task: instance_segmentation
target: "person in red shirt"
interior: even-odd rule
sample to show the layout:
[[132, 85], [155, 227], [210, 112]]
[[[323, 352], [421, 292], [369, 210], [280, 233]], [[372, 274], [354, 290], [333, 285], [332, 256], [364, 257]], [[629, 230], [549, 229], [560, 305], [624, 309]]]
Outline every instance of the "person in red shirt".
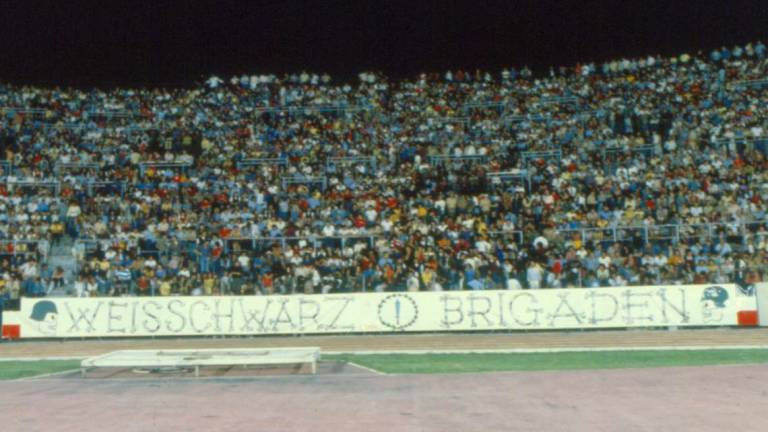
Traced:
[[261, 278], [261, 287], [263, 294], [272, 294], [273, 292], [273, 277], [271, 273], [265, 273]]

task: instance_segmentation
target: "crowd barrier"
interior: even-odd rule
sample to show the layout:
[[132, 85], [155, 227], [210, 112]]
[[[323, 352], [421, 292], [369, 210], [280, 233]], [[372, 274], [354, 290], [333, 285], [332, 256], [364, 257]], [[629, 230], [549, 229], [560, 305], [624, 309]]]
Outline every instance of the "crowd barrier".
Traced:
[[734, 285], [688, 285], [579, 289], [413, 292], [270, 296], [72, 298], [23, 298], [19, 312], [5, 312], [6, 332], [20, 338], [83, 338], [181, 336], [221, 336], [278, 334], [375, 333], [453, 331], [538, 330], [675, 327], [757, 326], [756, 297], [742, 292]]

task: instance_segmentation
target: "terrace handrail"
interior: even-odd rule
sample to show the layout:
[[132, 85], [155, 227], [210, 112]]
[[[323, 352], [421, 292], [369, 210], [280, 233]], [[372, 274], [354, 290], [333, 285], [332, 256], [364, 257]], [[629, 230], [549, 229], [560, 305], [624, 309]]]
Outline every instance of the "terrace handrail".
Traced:
[[726, 86], [732, 89], [739, 90], [744, 89], [755, 88], [760, 89], [764, 88], [768, 88], [768, 79], [764, 78], [760, 78], [762, 79], [744, 80], [730, 83]]
[[326, 171], [333, 166], [333, 167], [349, 165], [358, 165], [367, 164], [375, 169], [376, 165], [376, 158], [373, 156], [346, 156], [342, 157], [330, 157], [326, 158]]
[[59, 175], [62, 175], [62, 170], [81, 169], [92, 169], [98, 172], [100, 169], [100, 164], [93, 162], [57, 162], [54, 166], [54, 172]]
[[540, 103], [549, 104], [578, 104], [580, 100], [577, 96], [542, 96], [539, 100]]
[[373, 108], [371, 105], [327, 105], [322, 105], [289, 106], [288, 105], [280, 106], [259, 107], [255, 107], [254, 111], [258, 112], [279, 113], [310, 112], [332, 113], [339, 112], [355, 112], [369, 110]]
[[234, 242], [251, 242], [253, 248], [257, 242], [261, 242], [280, 243], [281, 248], [285, 248], [288, 242], [304, 240], [312, 244], [313, 248], [317, 249], [318, 245], [322, 242], [328, 240], [339, 240], [342, 249], [348, 240], [361, 239], [367, 240], [370, 246], [373, 246], [374, 239], [380, 237], [381, 233], [362, 233], [358, 234], [342, 234], [330, 236], [316, 236], [312, 235], [308, 236], [232, 236], [224, 239], [224, 247], [225, 251], [229, 251], [229, 243]]
[[516, 115], [506, 115], [499, 120], [504, 124], [512, 124], [525, 122], [530, 121], [538, 121], [536, 122], [545, 121], [550, 121], [552, 117], [548, 114], [520, 114]]
[[[13, 245], [13, 250], [10, 254], [11, 255], [15, 256], [23, 254], [35, 253], [37, 250], [37, 246], [43, 239], [6, 239], [0, 238], [0, 255], [9, 255], [7, 251], [7, 245]], [[35, 249], [28, 249], [20, 253], [17, 246], [20, 244], [35, 245]]]
[[736, 135], [729, 137], [724, 136], [715, 138], [711, 141], [718, 146], [732, 142], [737, 143], [747, 143], [764, 142], [762, 141], [768, 142], [768, 136], [763, 136], [757, 137], [752, 135], [748, 135]]
[[468, 162], [473, 163], [484, 163], [488, 161], [488, 155], [457, 155], [443, 154], [441, 155], [432, 155], [428, 156], [429, 161], [431, 165], [436, 165], [448, 162], [449, 163], [464, 163]]
[[10, 161], [4, 160], [0, 160], [0, 168], [2, 171], [2, 176], [5, 177], [13, 174], [13, 165]]
[[627, 152], [631, 154], [635, 154], [640, 153], [652, 157], [654, 156], [656, 151], [654, 145], [641, 145], [640, 146], [636, 146], [620, 147], [622, 146], [603, 147], [601, 148], [603, 156], [610, 155], [614, 155], [619, 153], [623, 153]]
[[[745, 234], [761, 226], [766, 229], [761, 232], [768, 236], [768, 221], [746, 221], [742, 222], [723, 221], [701, 224], [626, 225], [616, 225], [601, 227], [554, 228], [553, 233], [562, 240], [573, 239], [575, 235], [584, 245], [589, 241], [617, 243], [641, 239], [646, 245], [653, 241], [668, 241], [674, 245], [685, 239], [702, 238], [713, 240], [722, 235], [727, 237], [740, 236], [743, 242]], [[232, 242], [250, 242], [255, 249], [257, 242], [279, 243], [284, 249], [290, 242], [305, 240], [316, 249], [326, 240], [338, 240], [343, 248], [347, 241], [357, 239], [367, 240], [372, 247], [375, 240], [384, 237], [385, 233], [373, 231], [350, 234], [291, 236], [258, 236], [236, 235], [220, 239], [226, 252], [230, 251]], [[541, 233], [529, 232], [519, 229], [512, 230], [495, 230], [487, 232], [490, 237], [495, 238], [512, 237], [516, 243], [522, 245], [539, 237]], [[139, 241], [141, 236], [129, 238], [77, 238], [74, 244], [82, 244], [86, 250], [108, 242], [113, 244], [124, 241]], [[32, 243], [40, 240], [22, 240], [0, 239], [0, 245], [16, 241]], [[727, 230], [727, 234], [719, 232]]]
[[530, 174], [527, 170], [523, 169], [511, 169], [513, 170], [501, 171], [493, 171], [486, 174], [489, 179], [493, 182], [503, 183], [512, 180], [519, 180], [524, 182], [526, 186], [526, 189], [530, 190], [530, 186], [531, 182]]
[[250, 158], [241, 160], [236, 163], [237, 168], [240, 169], [244, 167], [249, 167], [265, 165], [278, 165], [282, 166], [287, 165], [288, 161], [286, 157], [268, 157], [264, 158]]
[[174, 162], [152, 161], [146, 161], [144, 162], [139, 162], [140, 175], [143, 177], [145, 174], [147, 168], [174, 168], [182, 170], [182, 172], [186, 171], [193, 164], [189, 162]]
[[12, 191], [19, 187], [27, 188], [28, 187], [40, 187], [49, 188], [54, 190], [56, 194], [59, 194], [61, 189], [61, 182], [54, 180], [35, 180], [19, 179], [11, 177], [7, 177], [2, 181], [10, 191]]
[[281, 178], [282, 189], [287, 189], [287, 185], [300, 184], [321, 184], [324, 191], [327, 187], [327, 183], [328, 181], [326, 176], [302, 176], [297, 175], [293, 176], [285, 176]]
[[523, 165], [527, 166], [530, 161], [535, 160], [543, 159], [544, 160], [556, 160], [558, 163], [562, 158], [562, 150], [549, 150], [547, 151], [528, 151], [522, 152]]

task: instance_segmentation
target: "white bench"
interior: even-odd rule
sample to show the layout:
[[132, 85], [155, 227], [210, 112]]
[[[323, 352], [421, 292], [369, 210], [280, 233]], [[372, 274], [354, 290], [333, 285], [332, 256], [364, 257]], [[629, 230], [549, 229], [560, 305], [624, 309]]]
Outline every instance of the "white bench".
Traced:
[[127, 350], [116, 351], [82, 360], [81, 365], [81, 374], [84, 378], [89, 368], [144, 368], [183, 367], [194, 368], [196, 377], [199, 377], [200, 367], [207, 366], [240, 366], [263, 365], [296, 364], [310, 363], [312, 374], [317, 374], [317, 362], [320, 357], [320, 347], [293, 347], [291, 348], [269, 348], [257, 349], [251, 348], [215, 349]]

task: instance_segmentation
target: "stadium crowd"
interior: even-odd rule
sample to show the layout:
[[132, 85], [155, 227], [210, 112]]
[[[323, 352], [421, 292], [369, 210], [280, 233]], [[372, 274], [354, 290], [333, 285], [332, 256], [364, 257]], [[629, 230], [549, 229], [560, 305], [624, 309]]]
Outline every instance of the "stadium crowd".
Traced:
[[[329, 75], [308, 74], [236, 76], [227, 82], [214, 76], [194, 88], [90, 90], [0, 85], [0, 291], [9, 296], [41, 296], [61, 288], [77, 296], [384, 291], [397, 290], [520, 289], [735, 282], [745, 286], [768, 278], [768, 93], [766, 46], [761, 43], [673, 57], [652, 56], [554, 69], [542, 76], [509, 67], [499, 73], [454, 71], [395, 82], [378, 73], [361, 73], [357, 84], [335, 83]], [[78, 261], [78, 272], [68, 281], [64, 269], [46, 265], [53, 248], [67, 247]]]

